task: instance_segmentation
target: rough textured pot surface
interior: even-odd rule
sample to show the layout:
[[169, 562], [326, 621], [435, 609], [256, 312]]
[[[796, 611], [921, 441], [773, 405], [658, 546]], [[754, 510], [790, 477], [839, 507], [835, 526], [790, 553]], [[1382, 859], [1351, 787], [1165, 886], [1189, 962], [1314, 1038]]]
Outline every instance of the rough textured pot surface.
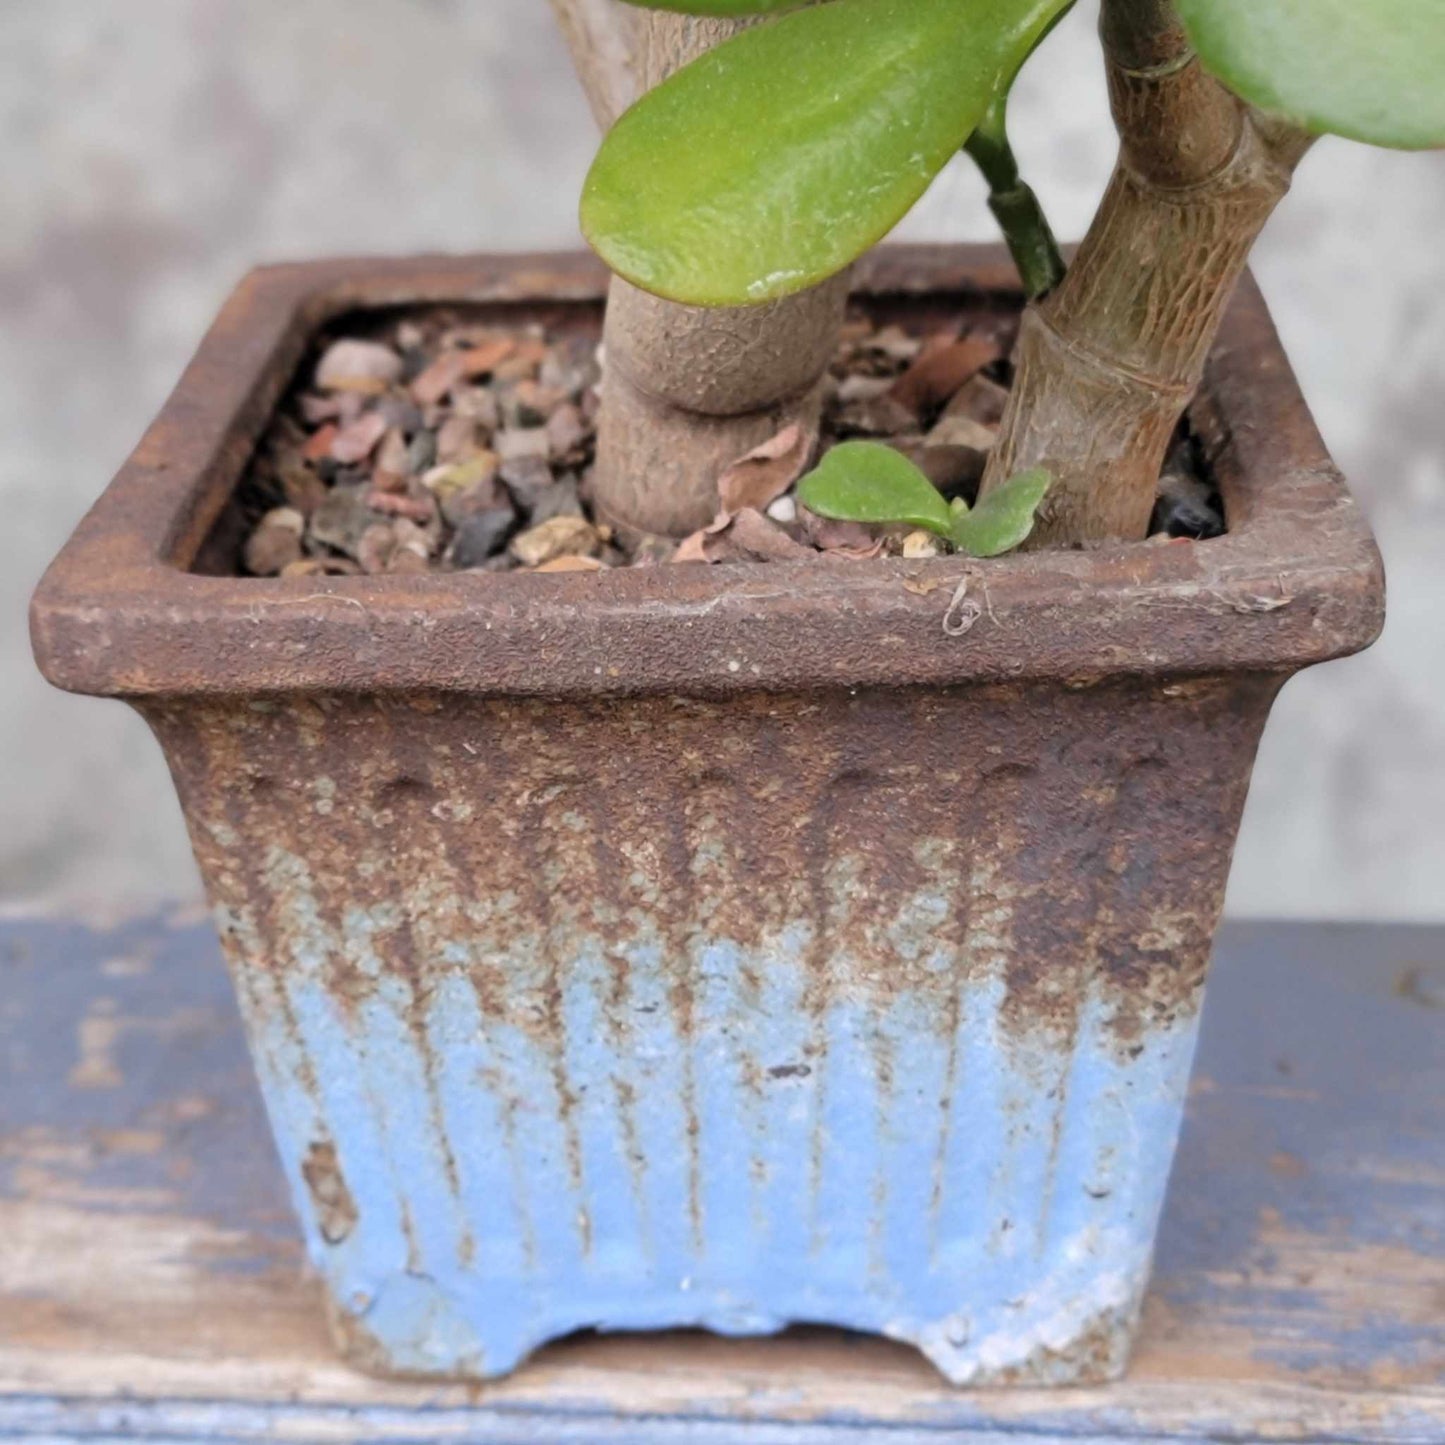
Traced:
[[[282, 1157], [343, 1344], [359, 1362], [392, 1372], [483, 1377], [507, 1371], [542, 1341], [576, 1329], [694, 1325], [747, 1334], [812, 1320], [914, 1342], [955, 1382], [1096, 1380], [1121, 1370], [1144, 1286], [1184, 1098], [1210, 943], [1258, 738], [1277, 688], [1298, 668], [1367, 646], [1381, 624], [1383, 583], [1370, 535], [1323, 451], [1253, 285], [1237, 300], [1193, 418], [1225, 497], [1231, 532], [1220, 540], [1002, 559], [647, 569], [604, 574], [255, 581], [191, 573], [258, 436], [319, 323], [352, 308], [462, 300], [509, 315], [562, 308], [595, 325], [605, 274], [573, 257], [328, 264], [257, 272], [232, 299], [156, 425], [43, 582], [32, 611], [37, 656], [59, 686], [131, 700], [165, 746], [231, 963]], [[899, 249], [870, 260], [860, 283], [880, 311], [1014, 304], [996, 253]]]

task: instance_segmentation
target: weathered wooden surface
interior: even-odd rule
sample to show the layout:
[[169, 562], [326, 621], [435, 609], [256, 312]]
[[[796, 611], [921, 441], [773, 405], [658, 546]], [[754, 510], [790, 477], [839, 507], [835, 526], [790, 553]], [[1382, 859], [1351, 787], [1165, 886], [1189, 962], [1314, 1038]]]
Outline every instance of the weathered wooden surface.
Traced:
[[136, 921], [107, 930], [23, 918], [0, 924], [0, 1438], [584, 1442], [888, 1442], [1034, 1440], [1445, 1440], [1445, 931], [1274, 926], [1229, 929], [1220, 950], [1186, 1133], [1171, 1193], [1143, 1341], [1124, 1385], [1092, 1391], [954, 1394], [911, 1352], [888, 1343], [806, 1331], [772, 1342], [727, 1342], [696, 1336], [573, 1340], [547, 1350], [513, 1379], [478, 1391], [379, 1383], [347, 1371], [333, 1357], [301, 1257], [217, 952], [206, 924], [194, 915]]

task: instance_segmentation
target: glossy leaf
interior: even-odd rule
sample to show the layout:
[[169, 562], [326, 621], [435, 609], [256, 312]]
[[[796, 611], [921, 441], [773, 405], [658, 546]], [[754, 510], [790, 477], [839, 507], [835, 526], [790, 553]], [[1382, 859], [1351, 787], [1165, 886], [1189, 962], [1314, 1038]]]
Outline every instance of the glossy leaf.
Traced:
[[994, 557], [1016, 549], [1028, 538], [1034, 528], [1037, 510], [1047, 493], [1052, 481], [1051, 475], [1046, 469], [1036, 468], [1015, 475], [981, 499], [973, 509], [955, 512], [949, 537], [959, 549], [979, 558]]
[[692, 63], [644, 98], [618, 121], [602, 146], [583, 193], [582, 226], [590, 242], [615, 271], [646, 290], [694, 305], [735, 305], [768, 300], [805, 288], [842, 269], [886, 234], [911, 207], [981, 119], [1002, 79], [1011, 75], [1067, 0], [830, 0], [745, 31]]
[[857, 441], [840, 444], [826, 453], [819, 466], [798, 485], [798, 498], [809, 510], [825, 518], [871, 524], [899, 524], [923, 528], [948, 538], [956, 520], [947, 502], [929, 480], [905, 455], [883, 444]]
[[1445, 145], [1445, 0], [1179, 0], [1179, 10], [1204, 65], [1247, 101], [1315, 132], [1329, 132], [1387, 147], [1414, 149]]

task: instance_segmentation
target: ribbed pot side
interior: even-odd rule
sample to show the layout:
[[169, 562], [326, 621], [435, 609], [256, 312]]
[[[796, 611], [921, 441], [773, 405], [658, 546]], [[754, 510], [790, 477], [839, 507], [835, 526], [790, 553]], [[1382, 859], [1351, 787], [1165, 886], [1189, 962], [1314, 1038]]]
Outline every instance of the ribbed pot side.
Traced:
[[637, 1330], [695, 1323], [725, 1333], [768, 1333], [800, 1320], [838, 1324], [915, 1343], [955, 1382], [1096, 1378], [1121, 1367], [1143, 1289], [1182, 1109], [1208, 954], [1254, 749], [1276, 686], [1270, 678], [1209, 678], [1144, 685], [1020, 686], [568, 704], [412, 696], [144, 706], [171, 762], [236, 982], [286, 1169], [348, 1345], [389, 1371], [487, 1376], [508, 1371], [541, 1342], [582, 1327]]
[[[190, 572], [316, 325], [349, 307], [433, 303], [570, 306], [595, 326], [605, 275], [578, 259], [476, 258], [451, 261], [337, 263], [259, 273], [229, 305], [161, 418], [43, 582], [31, 614], [37, 657], [59, 686], [127, 699], [146, 717], [169, 759], [235, 983], [283, 1164], [342, 1346], [358, 1364], [392, 1374], [479, 1378], [505, 1374], [542, 1343], [576, 1330], [694, 1326], [750, 1335], [809, 1321], [874, 1332], [915, 1344], [956, 1384], [1097, 1381], [1125, 1367], [1179, 1127], [1211, 943], [1256, 748], [1274, 695], [1295, 670], [1369, 645], [1383, 616], [1379, 555], [1319, 442], [1252, 286], [1235, 307], [1193, 422], [1226, 501], [1231, 533], [1218, 541], [972, 561], [656, 569], [594, 576], [242, 580]], [[864, 301], [951, 311], [995, 296], [1004, 273], [992, 254], [902, 249], [863, 268]]]

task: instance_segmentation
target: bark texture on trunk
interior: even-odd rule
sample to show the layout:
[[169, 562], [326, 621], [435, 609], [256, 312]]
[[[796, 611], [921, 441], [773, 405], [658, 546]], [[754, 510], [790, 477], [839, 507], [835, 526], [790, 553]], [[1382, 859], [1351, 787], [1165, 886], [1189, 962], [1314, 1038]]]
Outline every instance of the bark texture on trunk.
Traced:
[[[717, 478], [730, 463], [793, 421], [814, 424], [820, 405], [820, 380], [832, 356], [848, 293], [847, 274], [800, 295], [759, 307], [716, 309], [686, 307], [648, 295], [616, 278], [611, 287], [605, 331], [606, 365], [594, 487], [598, 507], [611, 521], [635, 530], [682, 537], [711, 521], [718, 508]], [[617, 117], [620, 98], [639, 95], [750, 22], [627, 10], [615, 0], [553, 0], [596, 115], [604, 126]]]
[[1147, 532], [1163, 461], [1180, 418], [1198, 388], [1210, 346], [1258, 234], [1285, 193], [1310, 138], [1258, 116], [1201, 69], [1168, 0], [1104, 0], [1102, 30], [1113, 107], [1121, 141], [1119, 160], [1099, 212], [1061, 287], [1026, 313], [1015, 358], [1017, 377], [984, 485], [985, 492], [1025, 467], [1047, 466], [1056, 478], [1029, 546], [1037, 548], [1108, 539], [1141, 540]]
[[643, 93], [638, 51], [640, 23], [639, 12], [617, 0], [551, 0], [552, 9], [573, 57], [575, 68], [599, 127], [605, 130]]

